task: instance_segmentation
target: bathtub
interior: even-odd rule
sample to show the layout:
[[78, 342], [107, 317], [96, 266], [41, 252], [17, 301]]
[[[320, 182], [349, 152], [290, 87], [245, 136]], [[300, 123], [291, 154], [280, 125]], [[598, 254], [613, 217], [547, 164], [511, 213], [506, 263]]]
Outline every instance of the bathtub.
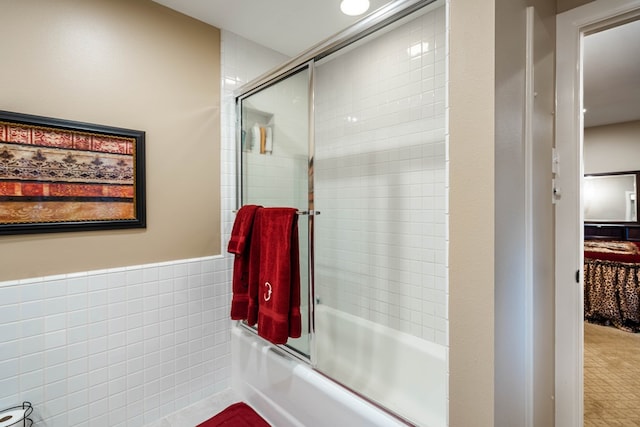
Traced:
[[[447, 425], [446, 376], [446, 352], [445, 348], [319, 304], [316, 308], [316, 330], [317, 350], [318, 370], [399, 414], [412, 424], [428, 427], [441, 427]], [[380, 427], [406, 426], [406, 423], [384, 411], [319, 373], [306, 364], [288, 355], [240, 326], [232, 328], [232, 389], [274, 426], [281, 427], [363, 426]], [[355, 364], [350, 362], [355, 358], [360, 362]]]
[[274, 427], [317, 427], [332, 426], [401, 427], [406, 425], [387, 413], [363, 400], [339, 385], [316, 372], [308, 365], [286, 354], [240, 326], [235, 326], [232, 330], [232, 389], [240, 398], [251, 406]]
[[370, 399], [401, 415], [412, 423], [421, 426], [442, 427], [447, 425], [447, 371], [445, 347], [346, 313], [323, 305], [317, 305], [316, 310], [316, 341], [323, 344], [317, 346], [317, 369], [330, 377], [338, 380], [346, 386], [358, 391]]

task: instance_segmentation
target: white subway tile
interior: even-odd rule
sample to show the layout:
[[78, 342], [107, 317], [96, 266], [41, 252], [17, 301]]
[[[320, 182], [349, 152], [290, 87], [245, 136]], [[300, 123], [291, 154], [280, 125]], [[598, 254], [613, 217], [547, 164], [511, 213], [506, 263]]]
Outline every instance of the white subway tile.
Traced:
[[173, 275], [174, 279], [187, 277], [188, 273], [188, 267], [187, 263], [181, 262], [183, 263], [178, 263], [174, 264], [173, 269]]
[[108, 322], [108, 333], [111, 334], [119, 333], [127, 330], [128, 326], [127, 318], [125, 315], [121, 317], [111, 318]]
[[86, 293], [88, 288], [88, 280], [87, 273], [76, 273], [78, 274], [68, 275], [67, 278], [67, 294], [70, 295], [81, 293]]
[[[109, 307], [105, 305], [104, 306], [94, 307], [87, 311], [80, 311], [69, 313], [69, 318], [75, 315], [78, 316], [77, 321], [72, 324], [80, 325], [79, 321], [80, 321], [82, 317], [87, 319], [86, 321], [90, 324], [105, 324], [105, 322], [109, 317]], [[70, 324], [73, 322], [69, 321]]]
[[16, 304], [20, 302], [20, 296], [21, 288], [17, 284], [17, 282], [0, 282], [0, 307], [4, 310], [5, 306]]
[[120, 408], [124, 408], [127, 404], [126, 393], [126, 386], [124, 391], [112, 394], [110, 389], [109, 404], [109, 411], [113, 411]]
[[173, 278], [173, 266], [170, 264], [164, 264], [166, 265], [159, 266], [158, 269], [158, 279], [161, 283], [168, 280]]
[[156, 283], [159, 279], [159, 268], [161, 267], [147, 267], [142, 270], [142, 282], [145, 283]]
[[48, 384], [59, 381], [65, 380], [67, 377], [67, 367], [65, 363], [53, 366], [48, 366], [44, 371], [44, 383]]
[[38, 352], [43, 352], [45, 349], [44, 334], [42, 334], [24, 338], [20, 341], [21, 347], [17, 346], [15, 341], [0, 344], [0, 356], [3, 358], [8, 358], [17, 357], [22, 354], [32, 354]]
[[125, 274], [127, 287], [132, 285], [143, 284], [143, 270], [138, 267], [132, 267], [127, 269]]
[[130, 373], [127, 379], [127, 397], [130, 404], [143, 399], [144, 395], [144, 379], [143, 370], [138, 372]]
[[57, 399], [66, 396], [67, 394], [66, 377], [61, 380], [56, 382], [49, 383], [44, 385], [45, 397], [48, 400]]
[[[20, 304], [20, 314], [22, 319], [31, 319], [43, 316], [46, 314], [45, 305], [45, 301], [41, 300], [33, 301]], [[63, 303], [65, 299], [55, 299], [59, 303]], [[12, 315], [14, 314], [13, 310], [9, 310], [8, 313]], [[15, 321], [15, 318], [8, 321]], [[51, 304], [55, 304], [52, 301]]]
[[63, 426], [68, 426], [67, 416], [68, 406], [68, 400], [66, 396], [64, 396], [59, 398], [51, 400], [46, 400], [46, 406], [49, 414], [54, 416], [52, 422], [53, 420], [53, 425], [62, 427]]
[[[127, 416], [125, 408], [122, 408], [111, 411], [109, 411], [108, 416], [108, 427], [126, 427], [125, 421], [127, 420]], [[137, 425], [143, 425], [142, 423]], [[130, 404], [134, 402], [130, 402]]]
[[146, 284], [135, 282], [137, 283], [131, 284], [126, 286], [126, 300], [130, 301], [132, 300], [141, 299], [143, 296], [144, 291], [144, 287]]
[[88, 402], [88, 388], [89, 384], [88, 380], [89, 376], [87, 373], [77, 375], [73, 376], [69, 376], [67, 379], [67, 388], [71, 397], [75, 393], [83, 393], [87, 396], [86, 398]]
[[97, 381], [99, 380], [103, 380], [104, 376], [101, 373], [101, 371], [97, 371], [90, 376], [90, 383], [93, 383], [95, 385], [90, 385], [89, 392], [89, 402], [96, 402], [100, 400], [108, 397], [108, 384], [104, 381]]
[[103, 369], [108, 366], [108, 353], [105, 351], [100, 351], [95, 353], [91, 353], [92, 348], [90, 346], [90, 355], [88, 359], [88, 363], [89, 371], [93, 377], [93, 374], [101, 369]]
[[[73, 407], [69, 409], [68, 416], [68, 421], [70, 426], [77, 426], [82, 425], [80, 424], [89, 420], [89, 413], [87, 405], [78, 405], [78, 403], [71, 400], [73, 403]], [[86, 424], [89, 425], [94, 425], [92, 424]]]
[[89, 413], [91, 418], [96, 417], [107, 414], [109, 411], [109, 402], [106, 396], [101, 399], [96, 401], [96, 400], [92, 401], [89, 405]]
[[11, 323], [0, 323], [0, 336], [2, 340], [6, 342], [16, 340], [22, 337], [21, 323], [17, 322], [13, 322]]
[[20, 286], [21, 294], [21, 302], [27, 302], [41, 300], [43, 295], [44, 289], [43, 282], [39, 281]]
[[64, 365], [67, 361], [67, 347], [60, 346], [60, 347], [55, 348], [45, 351], [45, 359], [46, 367], [49, 368], [53, 366], [57, 366], [64, 367]]
[[68, 377], [75, 377], [76, 375], [85, 374], [88, 372], [88, 361], [87, 357], [81, 356], [83, 357], [70, 358], [67, 368], [68, 368], [67, 373]]
[[173, 292], [174, 290], [174, 283], [172, 278], [168, 279], [163, 279], [159, 281], [158, 286], [158, 292], [160, 295], [169, 294]]
[[117, 333], [109, 334], [107, 338], [108, 338], [108, 346], [109, 350], [118, 348], [126, 345], [126, 333], [124, 332], [119, 332]]
[[[71, 402], [74, 408], [80, 408], [82, 407], [87, 408], [89, 401], [88, 392], [85, 390], [80, 391], [72, 392], [68, 389], [69, 394], [68, 395], [68, 401]], [[93, 418], [91, 421], [94, 422]], [[69, 384], [66, 385], [69, 387]]]
[[107, 275], [107, 283], [109, 289], [115, 289], [126, 286], [126, 274], [125, 270], [117, 270], [112, 272]]
[[109, 285], [109, 273], [105, 272], [99, 274], [97, 273], [92, 274], [87, 277], [88, 281], [88, 292], [98, 291], [102, 291], [108, 289]]
[[127, 358], [127, 351], [126, 347], [117, 347], [119, 348], [112, 349], [108, 351], [108, 358], [109, 366], [118, 365], [121, 363], [126, 362]]
[[4, 380], [18, 375], [20, 372], [20, 358], [14, 358], [12, 359], [0, 359], [0, 380]]
[[142, 357], [144, 354], [144, 343], [145, 342], [142, 341], [127, 345], [126, 349], [127, 353], [127, 356], [129, 359], [134, 358]]

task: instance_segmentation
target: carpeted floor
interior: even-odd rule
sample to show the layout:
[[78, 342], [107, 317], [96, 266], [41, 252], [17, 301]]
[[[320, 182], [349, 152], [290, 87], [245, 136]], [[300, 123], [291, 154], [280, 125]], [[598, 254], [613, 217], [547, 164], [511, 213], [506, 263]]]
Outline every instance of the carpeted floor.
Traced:
[[640, 427], [640, 334], [626, 332], [610, 327], [596, 325], [584, 322], [584, 427], [606, 427], [611, 426]]

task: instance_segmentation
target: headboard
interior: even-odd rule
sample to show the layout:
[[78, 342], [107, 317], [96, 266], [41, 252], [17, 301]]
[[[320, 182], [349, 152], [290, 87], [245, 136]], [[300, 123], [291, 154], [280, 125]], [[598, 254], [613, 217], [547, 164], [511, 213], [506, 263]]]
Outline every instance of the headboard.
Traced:
[[584, 240], [611, 240], [634, 241], [640, 241], [640, 226], [636, 225], [612, 224], [584, 224]]

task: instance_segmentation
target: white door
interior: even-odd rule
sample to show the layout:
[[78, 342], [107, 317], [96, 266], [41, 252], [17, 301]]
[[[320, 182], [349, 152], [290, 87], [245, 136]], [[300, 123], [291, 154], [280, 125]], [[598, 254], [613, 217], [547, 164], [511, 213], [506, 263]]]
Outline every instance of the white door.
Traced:
[[629, 18], [629, 14], [640, 13], [640, 0], [598, 0], [557, 15], [556, 91], [556, 151], [560, 162], [555, 170], [556, 216], [556, 356], [555, 364], [556, 386], [555, 404], [556, 410], [555, 423], [556, 427], [578, 427], [583, 425], [583, 316], [582, 265], [583, 219], [581, 193], [582, 161], [583, 110], [582, 93], [582, 43], [584, 34]]

